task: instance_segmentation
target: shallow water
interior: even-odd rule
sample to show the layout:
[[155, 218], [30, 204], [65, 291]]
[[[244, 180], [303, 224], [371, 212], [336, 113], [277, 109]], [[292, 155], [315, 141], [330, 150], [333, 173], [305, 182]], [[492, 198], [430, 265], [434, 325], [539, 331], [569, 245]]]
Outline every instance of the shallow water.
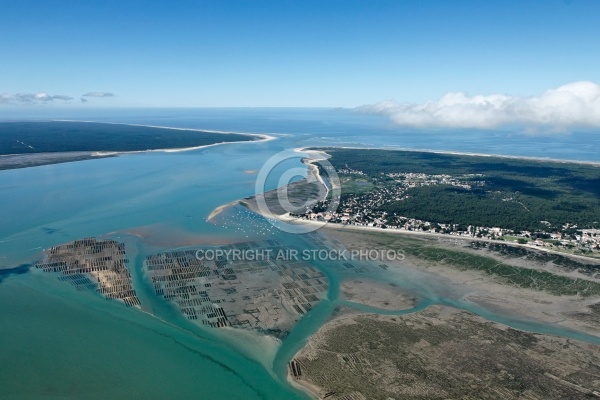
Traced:
[[[291, 247], [306, 248], [314, 245], [306, 237], [279, 232], [262, 218], [241, 207], [230, 208], [212, 222], [205, 221], [215, 207], [254, 194], [256, 173], [267, 159], [282, 150], [306, 146], [339, 145], [412, 148], [599, 161], [600, 138], [576, 132], [551, 139], [505, 132], [440, 132], [418, 133], [394, 128], [383, 118], [323, 109], [295, 110], [252, 110], [140, 110], [121, 112], [107, 110], [91, 115], [59, 115], [63, 118], [245, 132], [275, 133], [277, 141], [231, 144], [178, 153], [148, 153], [0, 172], [0, 268], [12, 268], [41, 259], [42, 249], [84, 237], [112, 238], [125, 242], [134, 282], [145, 312], [128, 308], [90, 292], [79, 292], [40, 270], [3, 275], [0, 284], [0, 397], [15, 398], [243, 398], [290, 399], [307, 397], [285, 383], [286, 363], [339, 306], [352, 307], [362, 311], [392, 313], [346, 302], [339, 298], [338, 282], [354, 275], [336, 268], [335, 262], [313, 261], [330, 279], [328, 298], [306, 315], [281, 344], [226, 330], [205, 330], [187, 321], [165, 301], [156, 297], [141, 271], [144, 257], [167, 249], [276, 238]], [[406, 271], [394, 276], [372, 271], [372, 278], [392, 281], [419, 298], [415, 311], [433, 303], [457, 306], [520, 329], [566, 336], [597, 343], [599, 339], [558, 327], [511, 319], [480, 308], [463, 300], [463, 293], [455, 293], [417, 273]], [[281, 167], [302, 166], [299, 155]], [[266, 190], [277, 186], [276, 175], [267, 182]], [[45, 117], [39, 114], [22, 117]]]

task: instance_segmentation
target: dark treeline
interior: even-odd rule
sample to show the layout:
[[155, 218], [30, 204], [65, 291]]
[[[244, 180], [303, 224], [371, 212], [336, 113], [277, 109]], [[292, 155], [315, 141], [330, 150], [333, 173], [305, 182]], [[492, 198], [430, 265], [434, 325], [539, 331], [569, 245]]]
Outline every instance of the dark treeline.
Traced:
[[425, 186], [409, 189], [406, 193], [410, 198], [400, 201], [387, 202], [379, 208], [390, 213], [434, 222], [507, 228], [517, 230], [535, 230], [549, 227], [540, 221], [547, 221], [554, 228], [559, 228], [565, 223], [578, 224], [580, 228], [599, 227], [600, 217], [600, 167], [583, 164], [477, 156], [470, 156], [401, 151], [342, 149], [325, 149], [332, 157], [330, 161], [336, 169], [350, 168], [364, 172], [373, 181], [380, 185], [391, 185], [394, 181], [383, 175], [389, 173], [422, 173], [430, 175], [443, 174], [453, 175], [480, 174], [485, 176], [472, 179], [485, 181], [485, 185], [468, 190], [448, 185]]
[[224, 142], [255, 140], [252, 136], [233, 134], [222, 134], [206, 132], [114, 124], [71, 122], [47, 121], [49, 122], [0, 122], [0, 155], [57, 152], [86, 151], [137, 151], [155, 149], [178, 148], [193, 147]]

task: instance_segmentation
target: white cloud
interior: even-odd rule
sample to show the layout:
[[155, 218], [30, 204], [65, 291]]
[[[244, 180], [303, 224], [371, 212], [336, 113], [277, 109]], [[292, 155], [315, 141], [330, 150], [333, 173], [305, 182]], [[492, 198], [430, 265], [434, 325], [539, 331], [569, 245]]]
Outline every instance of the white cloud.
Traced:
[[589, 81], [581, 81], [567, 84], [558, 88], [549, 90], [537, 97], [519, 97], [499, 94], [470, 96], [464, 92], [448, 93], [436, 101], [428, 101], [422, 104], [401, 104], [394, 101], [389, 101], [358, 107], [356, 111], [386, 115], [396, 124], [409, 127], [436, 127], [489, 129], [516, 124], [534, 128], [543, 127], [558, 130], [577, 128], [600, 127], [600, 85]]
[[[4, 93], [0, 93], [0, 104], [17, 105], [38, 105], [56, 101], [69, 102], [75, 98], [65, 95], [53, 95], [43, 92], [38, 93], [18, 93], [14, 94]], [[81, 103], [85, 103], [89, 100], [85, 97], [93, 97], [98, 98], [113, 97], [115, 94], [108, 92], [90, 92], [82, 95], [79, 100]]]
[[109, 92], [89, 92], [82, 95], [84, 97], [97, 97], [101, 98], [106, 97], [113, 97], [114, 95], [113, 93]]
[[0, 103], [9, 104], [36, 104], [50, 102], [55, 100], [64, 101], [69, 101], [73, 99], [72, 97], [64, 95], [50, 95], [46, 93], [41, 92], [39, 93], [34, 93], [0, 94]]

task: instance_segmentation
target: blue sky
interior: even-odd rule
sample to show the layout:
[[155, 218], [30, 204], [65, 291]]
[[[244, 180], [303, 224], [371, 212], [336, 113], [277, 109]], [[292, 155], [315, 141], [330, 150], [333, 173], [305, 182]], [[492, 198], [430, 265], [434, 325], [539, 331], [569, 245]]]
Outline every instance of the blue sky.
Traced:
[[[600, 0], [482, 1], [306, 1], [100, 1], [0, 0], [0, 94], [4, 94], [0, 107], [19, 107], [34, 104], [65, 107], [222, 107], [301, 106], [354, 107], [393, 99], [399, 104], [420, 104], [430, 100], [437, 100], [449, 92], [465, 92], [471, 95], [507, 94], [513, 96], [540, 96], [547, 90], [578, 81], [600, 82]], [[46, 93], [48, 98], [14, 97]], [[82, 94], [89, 94], [86, 104], [80, 101]], [[71, 102], [53, 96], [72, 96]], [[105, 92], [115, 96], [97, 97]]]

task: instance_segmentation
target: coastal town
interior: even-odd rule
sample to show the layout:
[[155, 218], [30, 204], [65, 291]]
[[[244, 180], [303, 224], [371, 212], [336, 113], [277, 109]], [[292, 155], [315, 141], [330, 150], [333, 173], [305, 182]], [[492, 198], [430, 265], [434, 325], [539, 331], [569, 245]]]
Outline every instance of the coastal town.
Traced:
[[[517, 230], [500, 227], [481, 226], [430, 221], [414, 218], [409, 215], [400, 215], [383, 210], [382, 206], [410, 198], [410, 189], [426, 186], [444, 185], [470, 191], [477, 187], [481, 188], [486, 185], [484, 174], [468, 174], [458, 175], [392, 172], [383, 174], [379, 177], [370, 177], [362, 171], [346, 167], [337, 171], [345, 185], [352, 186], [350, 190], [346, 191], [336, 200], [339, 204], [335, 212], [326, 211], [330, 202], [331, 198], [316, 203], [305, 211], [296, 213], [291, 216], [307, 220], [354, 226], [358, 226], [421, 233], [448, 235], [456, 237], [513, 242], [518, 244], [563, 251], [584, 255], [600, 255], [600, 229], [584, 228], [566, 221], [562, 226], [554, 227], [546, 221], [539, 221], [547, 229], [531, 230]], [[524, 207], [519, 201], [517, 196], [506, 196], [500, 201], [517, 203]]]

